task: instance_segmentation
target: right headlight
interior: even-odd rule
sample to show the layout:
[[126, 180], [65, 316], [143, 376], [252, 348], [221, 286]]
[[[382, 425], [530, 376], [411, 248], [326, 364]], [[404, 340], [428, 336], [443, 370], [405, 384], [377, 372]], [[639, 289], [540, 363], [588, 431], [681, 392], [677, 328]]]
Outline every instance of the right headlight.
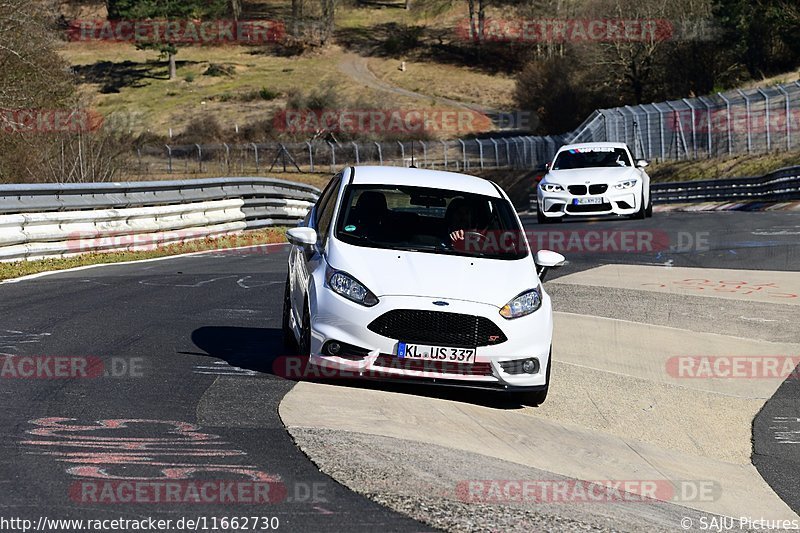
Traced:
[[326, 278], [328, 287], [338, 294], [350, 300], [365, 306], [371, 307], [377, 304], [378, 300], [376, 296], [360, 282], [345, 272], [338, 271], [330, 267], [326, 268]]
[[540, 183], [540, 187], [543, 191], [548, 192], [563, 192], [564, 188], [560, 185], [555, 183], [548, 183]]
[[507, 319], [512, 319], [521, 317], [533, 313], [541, 307], [542, 300], [540, 287], [535, 288], [524, 292], [514, 298], [501, 308], [500, 315]]

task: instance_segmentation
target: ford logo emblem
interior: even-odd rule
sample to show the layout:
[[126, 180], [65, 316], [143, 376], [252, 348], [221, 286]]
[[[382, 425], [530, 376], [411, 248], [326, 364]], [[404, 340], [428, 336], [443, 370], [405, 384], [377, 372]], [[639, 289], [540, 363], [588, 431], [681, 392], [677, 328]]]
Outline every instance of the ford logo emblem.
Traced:
[[437, 306], [448, 306], [449, 304], [448, 302], [442, 301], [434, 301], [433, 304]]

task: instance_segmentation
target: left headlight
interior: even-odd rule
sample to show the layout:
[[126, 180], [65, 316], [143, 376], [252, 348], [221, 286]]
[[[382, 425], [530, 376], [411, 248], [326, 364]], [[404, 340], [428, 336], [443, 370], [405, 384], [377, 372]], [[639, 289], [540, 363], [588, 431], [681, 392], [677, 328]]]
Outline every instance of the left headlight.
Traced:
[[352, 301], [365, 306], [371, 307], [377, 304], [379, 300], [374, 294], [355, 278], [344, 272], [338, 271], [330, 267], [326, 268], [326, 279], [329, 288], [338, 294]]
[[637, 180], [635, 179], [631, 179], [629, 180], [622, 181], [613, 186], [617, 189], [628, 189], [633, 187], [637, 184]]
[[526, 291], [517, 296], [500, 309], [500, 315], [507, 319], [512, 319], [521, 317], [533, 313], [541, 307], [542, 300], [540, 286], [536, 288]]

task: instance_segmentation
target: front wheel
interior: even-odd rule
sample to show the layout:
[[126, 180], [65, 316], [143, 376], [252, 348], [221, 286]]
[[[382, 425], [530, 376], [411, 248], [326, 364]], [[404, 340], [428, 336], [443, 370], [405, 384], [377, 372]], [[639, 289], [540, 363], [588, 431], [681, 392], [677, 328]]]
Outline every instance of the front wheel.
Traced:
[[653, 207], [652, 194], [651, 192], [647, 208], [645, 214], [646, 217], [652, 217], [653, 215]]
[[541, 390], [535, 391], [515, 392], [511, 394], [514, 401], [522, 405], [535, 406], [541, 405], [546, 400], [549, 389], [552, 361], [552, 350], [551, 350], [546, 373], [546, 380], [545, 387]]
[[548, 224], [549, 222], [548, 218], [544, 215], [541, 211], [537, 210], [537, 223], [540, 224]]
[[291, 311], [291, 300], [290, 287], [288, 275], [285, 285], [283, 304], [282, 329], [284, 347], [291, 353], [298, 348], [297, 341], [295, 337], [294, 332], [291, 327], [291, 321], [290, 317]]
[[631, 216], [632, 219], [638, 219], [640, 220], [646, 218], [646, 208], [644, 198], [644, 194], [642, 193], [641, 197], [639, 210], [632, 215]]

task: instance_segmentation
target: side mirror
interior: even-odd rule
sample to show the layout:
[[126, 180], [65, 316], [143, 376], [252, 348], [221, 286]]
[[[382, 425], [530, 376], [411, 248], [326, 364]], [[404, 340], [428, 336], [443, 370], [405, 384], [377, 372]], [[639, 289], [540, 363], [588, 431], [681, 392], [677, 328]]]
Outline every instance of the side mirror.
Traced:
[[649, 165], [649, 161], [643, 159], [641, 160], [637, 160], [636, 163], [636, 167], [639, 168], [644, 168], [648, 166]]
[[314, 229], [307, 227], [296, 227], [288, 230], [286, 235], [288, 240], [291, 244], [304, 247], [314, 245], [317, 241], [317, 233]]
[[564, 265], [566, 261], [565, 257], [559, 253], [548, 250], [539, 250], [535, 255], [535, 261], [537, 272], [541, 282], [545, 279], [546, 275], [550, 268], [556, 268]]

